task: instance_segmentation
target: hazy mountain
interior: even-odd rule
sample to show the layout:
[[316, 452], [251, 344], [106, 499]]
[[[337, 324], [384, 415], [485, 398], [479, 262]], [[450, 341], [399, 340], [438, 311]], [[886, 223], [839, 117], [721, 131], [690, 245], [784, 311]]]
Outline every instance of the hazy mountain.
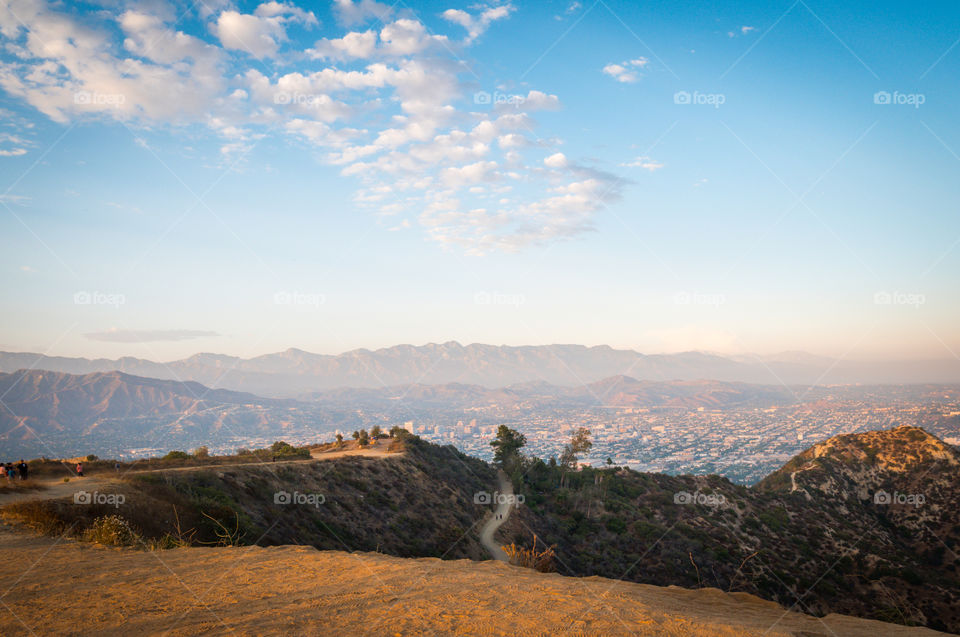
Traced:
[[[23, 440], [57, 434], [79, 437], [115, 430], [134, 444], [148, 444], [149, 433], [158, 423], [175, 424], [179, 430], [195, 425], [195, 436], [210, 434], [201, 422], [215, 427], [226, 414], [235, 420], [242, 414], [257, 414], [258, 433], [281, 436], [293, 412], [307, 423], [310, 415], [320, 416], [325, 406], [338, 410], [389, 410], [399, 402], [417, 411], [465, 409], [490, 405], [554, 408], [599, 406], [715, 408], [767, 404], [789, 400], [791, 394], [783, 388], [711, 381], [652, 382], [619, 376], [581, 387], [571, 388], [541, 383], [527, 383], [499, 389], [456, 383], [441, 385], [409, 385], [381, 388], [341, 388], [303, 395], [306, 400], [274, 399], [222, 389], [211, 389], [198, 383], [146, 378], [115, 371], [79, 375], [37, 370], [22, 370], [9, 374], [0, 373], [0, 392], [8, 408], [0, 412], [0, 440]], [[271, 422], [265, 415], [271, 410], [284, 414]]]
[[154, 378], [189, 381], [266, 396], [285, 397], [340, 387], [378, 387], [419, 384], [428, 385], [459, 383], [496, 388], [537, 381], [574, 388], [622, 374], [639, 380], [656, 381], [709, 379], [718, 381], [776, 385], [784, 384], [895, 383], [941, 383], [960, 382], [960, 361], [857, 362], [840, 361], [793, 352], [769, 357], [731, 357], [695, 352], [648, 356], [631, 350], [617, 350], [607, 346], [556, 345], [512, 347], [450, 342], [417, 346], [403, 345], [375, 350], [359, 349], [336, 355], [315, 354], [296, 349], [246, 359], [205, 353], [165, 363], [127, 357], [115, 360], [54, 357], [25, 353], [0, 353], [0, 371], [7, 372], [28, 368], [80, 374], [113, 371]]
[[210, 389], [196, 382], [182, 382], [139, 377], [115, 371], [76, 375], [59, 372], [21, 370], [11, 374], [0, 374], [0, 394], [8, 408], [0, 413], [0, 424], [3, 428], [2, 438], [30, 438], [31, 430], [41, 434], [54, 431], [67, 431], [80, 435], [90, 433], [101, 421], [109, 419], [133, 419], [146, 416], [187, 415], [220, 405], [280, 404], [283, 401], [267, 400], [248, 394], [219, 389]]

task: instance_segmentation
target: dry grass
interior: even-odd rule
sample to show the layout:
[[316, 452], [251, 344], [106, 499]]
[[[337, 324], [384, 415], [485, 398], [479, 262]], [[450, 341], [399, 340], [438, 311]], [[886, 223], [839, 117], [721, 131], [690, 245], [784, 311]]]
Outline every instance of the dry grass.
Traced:
[[553, 547], [544, 547], [538, 550], [537, 544], [538, 540], [535, 534], [534, 539], [534, 545], [530, 548], [520, 547], [513, 543], [501, 547], [507, 555], [511, 564], [533, 569], [544, 573], [556, 571], [555, 560], [555, 553]]

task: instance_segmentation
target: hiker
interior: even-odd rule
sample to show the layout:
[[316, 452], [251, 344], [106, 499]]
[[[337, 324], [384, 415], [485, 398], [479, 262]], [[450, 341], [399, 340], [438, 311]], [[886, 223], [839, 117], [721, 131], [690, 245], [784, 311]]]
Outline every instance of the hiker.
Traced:
[[120, 464], [121, 463], [117, 462], [115, 464], [115, 470], [118, 474], [120, 471]]
[[80, 477], [84, 477], [83, 468], [82, 464], [78, 462], [76, 468], [76, 472], [79, 478]]
[[12, 481], [13, 473], [13, 468], [11, 463], [7, 462], [3, 467], [3, 472], [6, 477], [8, 482]]
[[17, 468], [19, 472], [19, 476], [21, 480], [26, 480], [28, 476], [28, 466], [22, 458]]

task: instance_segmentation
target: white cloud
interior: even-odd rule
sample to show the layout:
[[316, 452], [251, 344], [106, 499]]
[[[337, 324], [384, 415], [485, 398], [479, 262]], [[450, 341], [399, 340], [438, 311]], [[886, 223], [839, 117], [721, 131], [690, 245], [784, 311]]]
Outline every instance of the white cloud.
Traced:
[[272, 57], [277, 53], [278, 41], [286, 38], [285, 30], [282, 21], [275, 18], [265, 18], [230, 10], [222, 12], [213, 27], [213, 31], [225, 48], [244, 51], [258, 58]]
[[343, 24], [350, 25], [361, 23], [371, 19], [376, 19], [382, 21], [386, 21], [392, 13], [391, 7], [373, 0], [334, 0], [334, 9], [337, 14], [339, 19]]
[[179, 341], [220, 336], [217, 332], [202, 330], [184, 330], [180, 329], [168, 330], [127, 330], [115, 328], [99, 332], [85, 333], [85, 337], [91, 340], [106, 342], [131, 343], [159, 342], [168, 341]]
[[643, 68], [648, 64], [648, 60], [642, 57], [618, 63], [612, 63], [603, 67], [602, 72], [614, 78], [619, 82], [626, 83], [636, 82], [640, 78], [639, 69]]
[[543, 161], [544, 165], [550, 168], [563, 168], [567, 167], [568, 163], [566, 156], [562, 153], [559, 152], [547, 157]]
[[[477, 254], [495, 250], [518, 250], [525, 246], [570, 237], [590, 229], [595, 212], [618, 193], [619, 179], [571, 162], [558, 150], [559, 140], [539, 138], [533, 113], [560, 108], [559, 97], [533, 88], [506, 107], [477, 111], [460, 61], [443, 46], [446, 35], [432, 35], [420, 21], [405, 16], [365, 30], [344, 30], [320, 41], [305, 55], [285, 51], [286, 29], [292, 22], [312, 27], [317, 18], [288, 2], [264, 2], [247, 15], [218, 2], [197, 10], [221, 45], [174, 29], [178, 12], [154, 10], [162, 4], [132, 4], [112, 18], [102, 13], [100, 26], [71, 14], [70, 6], [41, 0], [8, 0], [0, 6], [0, 30], [5, 42], [23, 50], [0, 62], [0, 89], [60, 123], [87, 117], [112, 118], [131, 126], [202, 125], [220, 140], [223, 156], [246, 152], [262, 137], [273, 133], [316, 149], [318, 155], [357, 183], [356, 205], [378, 216], [391, 215], [393, 228], [419, 222], [431, 239]], [[467, 43], [514, 10], [511, 4], [464, 11], [450, 10], [444, 17], [468, 30]], [[375, 2], [337, 0], [335, 9], [343, 23], [389, 15], [387, 7]], [[0, 137], [0, 154], [28, 147], [12, 137]], [[275, 72], [267, 72], [248, 55], [276, 58]]]
[[312, 49], [308, 49], [306, 54], [315, 59], [326, 58], [343, 59], [371, 57], [376, 49], [378, 37], [375, 31], [370, 30], [363, 32], [351, 32], [340, 38], [319, 40]]
[[627, 167], [635, 167], [642, 168], [651, 172], [658, 170], [664, 166], [664, 164], [645, 156], [641, 156], [630, 162], [622, 164]]
[[445, 19], [463, 27], [468, 31], [467, 42], [471, 42], [485, 32], [493, 21], [506, 18], [516, 9], [510, 3], [487, 8], [475, 15], [460, 9], [448, 9], [441, 15]]

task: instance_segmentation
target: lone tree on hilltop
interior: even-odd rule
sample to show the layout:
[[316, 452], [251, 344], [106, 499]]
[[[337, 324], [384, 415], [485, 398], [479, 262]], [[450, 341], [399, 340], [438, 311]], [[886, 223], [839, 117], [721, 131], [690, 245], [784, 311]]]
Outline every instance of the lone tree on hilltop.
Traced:
[[369, 445], [370, 439], [366, 429], [361, 429], [358, 434], [358, 442], [359, 446], [364, 447]]
[[519, 450], [526, 444], [526, 440], [525, 436], [517, 431], [512, 429], [505, 425], [500, 425], [497, 432], [496, 437], [490, 444], [494, 449], [494, 463], [505, 469], [513, 466], [520, 457]]

